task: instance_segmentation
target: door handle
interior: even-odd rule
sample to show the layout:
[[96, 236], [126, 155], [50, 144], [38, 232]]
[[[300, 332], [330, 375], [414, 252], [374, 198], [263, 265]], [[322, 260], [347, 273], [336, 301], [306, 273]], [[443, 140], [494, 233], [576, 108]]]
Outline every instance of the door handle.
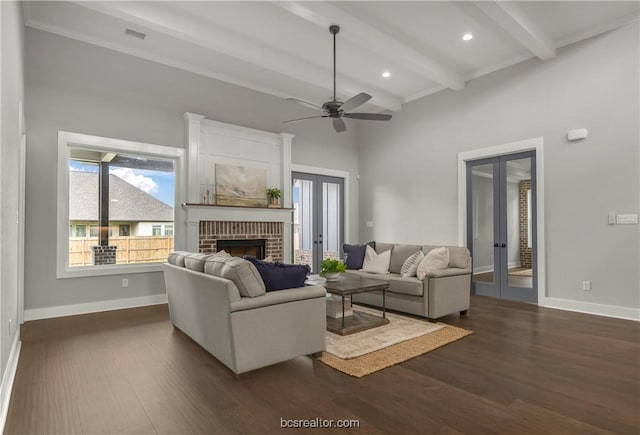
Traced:
[[494, 247], [499, 247], [499, 243], [497, 242], [495, 242], [494, 245]]
[[318, 241], [313, 241], [314, 244], [318, 244]]
[[505, 248], [507, 245], [504, 243], [502, 243], [501, 246], [503, 248]]

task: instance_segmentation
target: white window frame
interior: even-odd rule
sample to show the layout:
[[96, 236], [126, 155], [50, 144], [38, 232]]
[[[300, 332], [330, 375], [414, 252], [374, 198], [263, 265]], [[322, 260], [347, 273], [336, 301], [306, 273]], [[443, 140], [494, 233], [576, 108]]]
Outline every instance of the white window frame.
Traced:
[[162, 271], [162, 263], [146, 264], [112, 265], [88, 266], [69, 267], [68, 263], [69, 253], [69, 171], [70, 149], [74, 148], [121, 153], [126, 153], [173, 160], [175, 173], [174, 226], [174, 249], [179, 249], [184, 238], [182, 227], [184, 227], [184, 217], [179, 205], [184, 201], [186, 192], [184, 191], [186, 170], [185, 151], [181, 148], [157, 145], [69, 132], [58, 131], [58, 172], [57, 195], [57, 240], [56, 275], [57, 279], [80, 277], [138, 273], [157, 272]]

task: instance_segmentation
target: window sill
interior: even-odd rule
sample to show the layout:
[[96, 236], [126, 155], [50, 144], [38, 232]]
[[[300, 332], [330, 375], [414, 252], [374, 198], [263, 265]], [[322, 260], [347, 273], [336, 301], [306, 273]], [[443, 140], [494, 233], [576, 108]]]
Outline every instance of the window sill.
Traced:
[[125, 275], [139, 273], [162, 272], [162, 263], [155, 263], [151, 264], [121, 265], [84, 266], [74, 267], [65, 267], [61, 270], [57, 270], [56, 278], [60, 279], [86, 277], [113, 275]]

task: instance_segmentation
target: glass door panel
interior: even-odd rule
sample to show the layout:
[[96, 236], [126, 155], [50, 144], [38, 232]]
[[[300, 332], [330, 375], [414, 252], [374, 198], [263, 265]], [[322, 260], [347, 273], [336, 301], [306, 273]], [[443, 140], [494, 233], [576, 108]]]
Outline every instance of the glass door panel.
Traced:
[[296, 264], [305, 264], [314, 267], [314, 247], [313, 243], [314, 239], [314, 181], [303, 179], [294, 179], [292, 192], [294, 213], [293, 224], [293, 262]]
[[323, 201], [322, 232], [320, 240], [322, 240], [322, 260], [328, 258], [335, 259], [339, 259], [342, 243], [342, 208], [341, 189], [342, 185], [338, 183], [322, 182]]
[[473, 253], [473, 263], [472, 286], [476, 294], [499, 296], [499, 266], [496, 262], [496, 224], [495, 216], [496, 178], [497, 166], [494, 162], [484, 163], [480, 161], [468, 166], [468, 177], [469, 189], [471, 193], [468, 206], [471, 211], [471, 218], [468, 224], [468, 245]]

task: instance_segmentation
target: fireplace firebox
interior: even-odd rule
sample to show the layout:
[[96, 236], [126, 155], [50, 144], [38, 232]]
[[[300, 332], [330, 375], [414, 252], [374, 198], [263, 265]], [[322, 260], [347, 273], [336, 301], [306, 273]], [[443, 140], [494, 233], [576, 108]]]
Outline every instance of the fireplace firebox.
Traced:
[[231, 255], [236, 257], [249, 256], [253, 256], [259, 259], [264, 259], [265, 255], [266, 239], [232, 239], [228, 240], [217, 240], [217, 252], [224, 250]]

